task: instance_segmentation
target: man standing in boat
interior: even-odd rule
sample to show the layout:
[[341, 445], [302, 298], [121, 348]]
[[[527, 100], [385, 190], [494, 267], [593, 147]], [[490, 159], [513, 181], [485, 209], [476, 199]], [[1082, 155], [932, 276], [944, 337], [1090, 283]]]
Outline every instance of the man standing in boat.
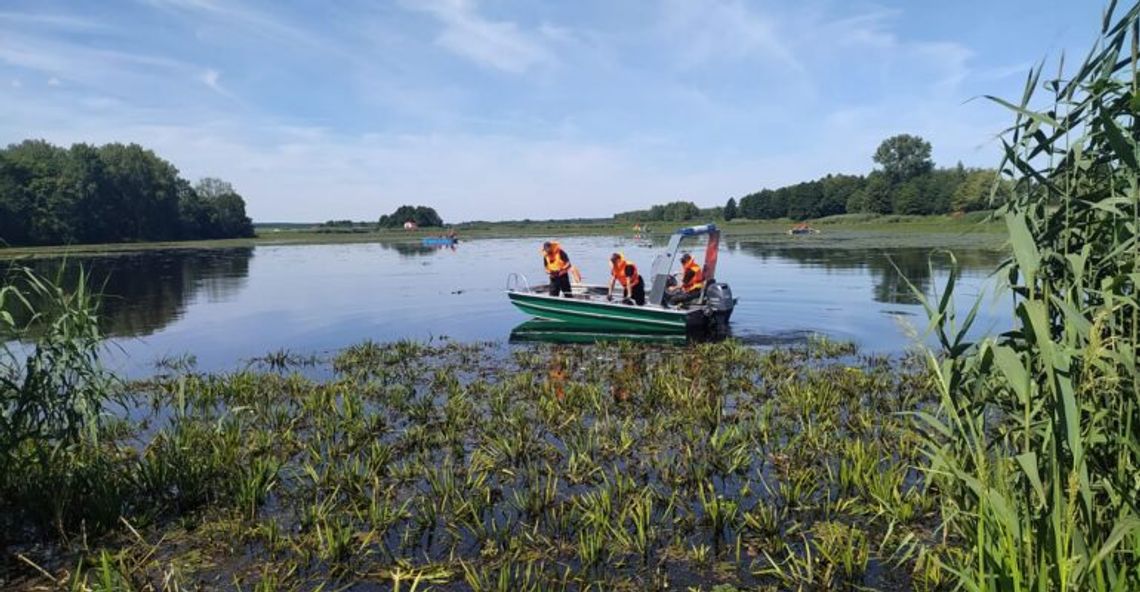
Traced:
[[681, 285], [670, 290], [668, 300], [671, 305], [684, 304], [699, 299], [704, 285], [704, 281], [702, 269], [696, 262], [689, 253], [684, 253], [681, 257], [682, 270]]
[[620, 283], [623, 289], [623, 302], [627, 304], [635, 303], [639, 306], [645, 305], [645, 294], [644, 283], [635, 265], [619, 253], [613, 253], [610, 260], [612, 276], [608, 291], [613, 292], [615, 283]]
[[557, 242], [548, 241], [543, 244], [543, 263], [550, 279], [549, 292], [550, 296], [558, 296], [560, 293], [567, 297], [571, 297], [571, 284], [569, 275], [571, 266], [569, 257]]

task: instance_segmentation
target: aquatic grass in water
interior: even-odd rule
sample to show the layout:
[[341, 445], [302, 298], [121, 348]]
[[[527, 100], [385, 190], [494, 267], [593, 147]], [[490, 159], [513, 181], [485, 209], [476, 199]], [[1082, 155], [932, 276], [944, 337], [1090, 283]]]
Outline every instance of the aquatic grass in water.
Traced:
[[[924, 379], [856, 353], [803, 348], [762, 352], [731, 342], [674, 349], [625, 344], [514, 349], [441, 342], [429, 344], [365, 344], [340, 352], [320, 381], [267, 366], [221, 375], [165, 374], [129, 386], [138, 407], [154, 414], [103, 448], [101, 460], [122, 474], [119, 510], [151, 541], [165, 541], [149, 556], [135, 537], [96, 539], [61, 556], [79, 561], [37, 558], [56, 574], [72, 573], [92, 588], [100, 569], [99, 549], [148, 557], [127, 567], [134, 586], [157, 585], [167, 576], [244, 588], [308, 589], [330, 580], [343, 587], [369, 582], [423, 589], [634, 589], [697, 586], [712, 580], [743, 586], [906, 587], [910, 569], [890, 570], [903, 546], [926, 558], [941, 541], [932, 531], [935, 504], [912, 502], [930, 493], [917, 488], [906, 468], [919, 462], [900, 412], [935, 403]], [[561, 395], [550, 381], [563, 380]]]

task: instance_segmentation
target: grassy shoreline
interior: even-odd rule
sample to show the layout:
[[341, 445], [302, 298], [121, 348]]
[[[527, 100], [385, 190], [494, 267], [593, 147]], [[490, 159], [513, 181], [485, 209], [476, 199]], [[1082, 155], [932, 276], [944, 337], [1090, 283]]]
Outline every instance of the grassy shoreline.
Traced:
[[[811, 223], [821, 233], [806, 237], [791, 237], [785, 233], [794, 222], [787, 220], [736, 220], [718, 223], [723, 229], [726, 240], [745, 240], [792, 246], [812, 246], [837, 248], [899, 246], [1000, 248], [1005, 241], [1005, 229], [1002, 224], [983, 221], [977, 214], [959, 218], [949, 216], [894, 216], [848, 215], [815, 220]], [[360, 232], [281, 229], [263, 229], [253, 238], [211, 240], [0, 248], [0, 260], [9, 259], [114, 254], [153, 250], [186, 249], [217, 249], [260, 246], [305, 245], [371, 243], [417, 243], [424, 237], [437, 236], [438, 232], [427, 230], [414, 231], [394, 230]], [[633, 236], [632, 226], [625, 223], [533, 223], [529, 224], [482, 223], [458, 228], [461, 240], [504, 238], [556, 238], [587, 236]], [[653, 223], [651, 237], [662, 239], [675, 228], [689, 223]]]

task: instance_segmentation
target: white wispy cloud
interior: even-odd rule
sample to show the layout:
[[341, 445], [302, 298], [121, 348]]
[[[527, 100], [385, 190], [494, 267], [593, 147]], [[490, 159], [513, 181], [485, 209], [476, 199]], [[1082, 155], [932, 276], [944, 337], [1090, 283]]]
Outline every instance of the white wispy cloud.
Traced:
[[[21, 103], [20, 114], [39, 123], [32, 135], [65, 145], [75, 142], [139, 142], [176, 164], [186, 177], [220, 176], [234, 183], [246, 198], [254, 219], [311, 220], [332, 213], [367, 220], [410, 200], [433, 203], [451, 220], [595, 215], [608, 216], [618, 204], [646, 201], [683, 194], [698, 200], [718, 199], [722, 192], [735, 188], [727, 177], [663, 168], [645, 156], [645, 146], [630, 144], [458, 132], [381, 133], [343, 133], [319, 127], [284, 126], [263, 118], [251, 121], [214, 113], [175, 118], [168, 112], [146, 112], [132, 105], [92, 98], [80, 104], [51, 101], [34, 106]], [[27, 125], [9, 118], [0, 122], [0, 138], [27, 137]], [[13, 98], [0, 96], [0, 110], [13, 107]]]
[[206, 16], [223, 25], [237, 27], [262, 36], [305, 46], [318, 45], [318, 38], [310, 30], [291, 24], [269, 12], [252, 8], [240, 0], [227, 0], [223, 2], [212, 0], [136, 0], [158, 9]]
[[780, 24], [773, 15], [752, 10], [742, 0], [712, 0], [708, 2], [693, 2], [689, 0], [668, 0], [661, 5], [661, 26], [666, 38], [679, 47], [681, 52], [679, 65], [686, 68], [700, 67], [711, 61], [750, 58], [799, 71], [803, 68], [790, 43], [781, 33]]
[[28, 33], [7, 32], [0, 36], [0, 64], [38, 73], [46, 77], [46, 84], [54, 87], [64, 85], [79, 87], [87, 91], [109, 96], [130, 96], [137, 105], [152, 100], [154, 88], [181, 88], [180, 92], [173, 96], [189, 101], [194, 99], [192, 89], [185, 85], [185, 81], [195, 80], [205, 88], [228, 97], [229, 93], [219, 85], [217, 72], [183, 60], [153, 53], [127, 51], [98, 46], [90, 41], [32, 31]]
[[993, 66], [982, 68], [975, 70], [974, 74], [978, 79], [992, 81], [1000, 80], [1015, 76], [1025, 78], [1035, 65], [1032, 61], [1024, 61], [1019, 63], [999, 66]]
[[62, 14], [31, 12], [0, 11], [0, 26], [4, 23], [26, 27], [48, 27], [61, 30], [86, 31], [104, 29], [109, 28], [106, 24], [95, 20]]
[[834, 60], [836, 55], [843, 55], [864, 60], [889, 75], [917, 77], [930, 83], [930, 89], [943, 93], [953, 92], [962, 81], [972, 74], [971, 62], [975, 57], [974, 51], [959, 42], [933, 39], [905, 39], [897, 31], [897, 22], [901, 14], [898, 10], [875, 9], [870, 11], [836, 19], [821, 19], [813, 27], [817, 32], [812, 38], [817, 48], [829, 53], [827, 59]]
[[898, 37], [893, 31], [889, 30], [890, 22], [900, 16], [900, 11], [879, 8], [839, 18], [821, 18], [817, 21], [820, 28], [819, 39], [843, 47], [860, 46], [887, 50], [898, 46]]
[[435, 41], [439, 45], [478, 64], [512, 73], [521, 73], [543, 63], [552, 63], [555, 59], [553, 55], [540, 41], [540, 36], [524, 30], [515, 22], [491, 20], [480, 15], [472, 0], [418, 0], [414, 2], [404, 2], [405, 7], [430, 14], [443, 26]]
[[207, 69], [200, 77], [201, 81], [212, 89], [221, 90], [218, 82], [220, 75], [218, 71], [213, 69]]
[[220, 83], [221, 73], [213, 68], [208, 68], [198, 75], [197, 79], [203, 84], [211, 90], [220, 95], [230, 99], [236, 99], [236, 97]]

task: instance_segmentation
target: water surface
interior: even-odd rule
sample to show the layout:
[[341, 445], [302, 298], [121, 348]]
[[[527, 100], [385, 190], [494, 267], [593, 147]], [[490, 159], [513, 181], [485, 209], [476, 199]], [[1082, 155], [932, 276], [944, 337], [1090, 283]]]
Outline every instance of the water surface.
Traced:
[[[300, 354], [320, 354], [367, 339], [451, 339], [503, 341], [527, 317], [509, 305], [504, 290], [507, 273], [520, 271], [536, 284], [544, 279], [537, 239], [486, 239], [461, 243], [455, 248], [429, 248], [414, 244], [354, 244], [252, 247], [232, 249], [148, 251], [68, 259], [68, 265], [83, 264], [107, 296], [104, 313], [107, 333], [113, 337], [110, 355], [114, 369], [132, 374], [147, 373], [158, 358], [192, 354], [202, 370], [237, 368], [250, 358], [283, 349]], [[948, 269], [944, 258], [929, 265], [929, 249], [905, 248], [881, 249], [828, 248], [825, 240], [785, 247], [727, 239], [722, 246], [717, 276], [730, 284], [739, 302], [731, 324], [734, 336], [759, 345], [795, 342], [814, 332], [857, 342], [864, 350], [892, 353], [905, 349], [925, 326], [926, 318], [899, 271], [926, 293], [944, 282]], [[618, 249], [645, 269], [661, 249], [623, 238], [584, 237], [566, 239], [562, 243], [589, 283], [608, 282], [608, 255]], [[987, 250], [956, 250], [963, 272], [960, 297], [970, 299], [986, 289], [999, 256]], [[994, 306], [988, 299], [978, 320], [980, 329], [1001, 329], [1008, 323], [1007, 306]], [[58, 267], [59, 260], [45, 259], [32, 263], [46, 273]]]

